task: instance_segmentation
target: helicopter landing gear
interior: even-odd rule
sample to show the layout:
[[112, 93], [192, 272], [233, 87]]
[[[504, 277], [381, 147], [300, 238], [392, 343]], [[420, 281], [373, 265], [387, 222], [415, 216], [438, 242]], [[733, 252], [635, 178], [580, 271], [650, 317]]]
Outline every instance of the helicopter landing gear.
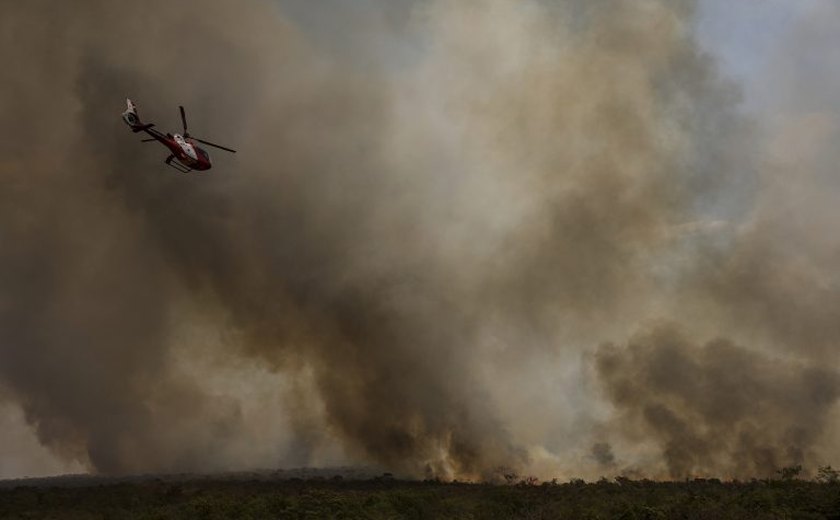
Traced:
[[175, 159], [175, 155], [171, 155], [165, 160], [165, 164], [171, 167], [177, 171], [183, 173], [188, 173], [192, 171], [192, 169], [185, 166], [178, 162], [173, 162], [173, 159]]

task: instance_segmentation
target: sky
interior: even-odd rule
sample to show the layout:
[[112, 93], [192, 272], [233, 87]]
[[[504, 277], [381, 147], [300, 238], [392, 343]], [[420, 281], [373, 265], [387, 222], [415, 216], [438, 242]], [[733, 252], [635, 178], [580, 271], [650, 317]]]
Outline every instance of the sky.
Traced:
[[[231, 26], [207, 26], [231, 38], [220, 43], [200, 31], [184, 47], [191, 53], [208, 42], [244, 76], [264, 80], [244, 86], [209, 62], [188, 65], [197, 77], [214, 79], [206, 93], [187, 79], [158, 81], [177, 66], [151, 54], [122, 69], [76, 58], [93, 44], [72, 32], [65, 62], [80, 63], [78, 97], [70, 109], [86, 126], [100, 129], [103, 118], [84, 104], [139, 77], [150, 80], [146, 98], [188, 98], [211, 141], [228, 131], [247, 148], [235, 158], [253, 178], [209, 182], [203, 191], [146, 179], [140, 166], [118, 181], [102, 169], [104, 193], [71, 168], [60, 180], [80, 201], [33, 203], [43, 214], [8, 214], [19, 233], [51, 211], [70, 211], [53, 243], [20, 233], [28, 247], [0, 260], [16, 268], [51, 264], [53, 248], [73, 250], [53, 274], [76, 273], [58, 286], [43, 324], [26, 328], [0, 297], [0, 319], [20, 341], [43, 342], [60, 358], [63, 337], [75, 334], [95, 347], [75, 367], [127, 394], [86, 408], [62, 395], [62, 385], [79, 381], [33, 368], [41, 359], [0, 352], [54, 386], [0, 372], [0, 389], [21, 397], [0, 402], [0, 479], [94, 470], [110, 472], [150, 469], [225, 469], [234, 461], [280, 460], [287, 464], [412, 461], [406, 472], [476, 477], [499, 462], [497, 453], [543, 475], [598, 463], [586, 476], [618, 469], [656, 476], [770, 467], [759, 460], [724, 460], [790, 440], [793, 461], [833, 452], [819, 443], [840, 424], [828, 410], [837, 395], [834, 376], [817, 370], [829, 361], [837, 281], [831, 271], [839, 247], [823, 237], [834, 229], [834, 193], [840, 193], [833, 143], [840, 115], [839, 9], [832, 0], [699, 0], [693, 21], [700, 52], [712, 56], [711, 70], [679, 37], [679, 4], [652, 0], [611, 16], [609, 4], [593, 2], [603, 33], [581, 42], [544, 24], [544, 11], [495, 2], [487, 13], [436, 0], [277, 0], [284, 34], [240, 31], [236, 23], [260, 23], [259, 18], [231, 13]], [[133, 331], [147, 352], [129, 354], [140, 378], [122, 386], [119, 376], [95, 377], [99, 361], [121, 374], [127, 363], [108, 349], [109, 330], [89, 336], [61, 312], [85, 323], [101, 313]], [[763, 406], [734, 402], [726, 409], [689, 399], [702, 387], [730, 388], [722, 358], [743, 369], [747, 385]], [[88, 312], [73, 299], [78, 291], [96, 298], [97, 267], [138, 300]], [[32, 193], [51, 193], [42, 154], [0, 164], [34, 172]], [[162, 296], [148, 293], [111, 267], [124, 261], [126, 271], [173, 288]], [[79, 254], [74, 229], [91, 224], [103, 242]], [[729, 435], [732, 416], [755, 447], [733, 438], [711, 447], [708, 432]], [[153, 422], [189, 414], [182, 429], [161, 437]], [[194, 461], [220, 439], [229, 439], [209, 468]], [[242, 106], [208, 110], [211, 97], [240, 95]], [[689, 388], [658, 370], [665, 363], [683, 368]], [[779, 438], [748, 427], [778, 416]], [[290, 419], [272, 418], [259, 403], [287, 405]], [[685, 327], [639, 325], [650, 315], [661, 315]], [[71, 143], [75, 130], [57, 124], [48, 137]], [[262, 162], [253, 152], [274, 146], [283, 160]], [[170, 403], [150, 381], [162, 374], [161, 387], [182, 396]], [[266, 283], [280, 271], [294, 273], [288, 285]], [[647, 15], [664, 19], [646, 40]], [[534, 91], [523, 97], [513, 78], [525, 78]], [[171, 468], [157, 458], [158, 451], [182, 458]], [[685, 446], [708, 454], [709, 463], [692, 459]], [[646, 387], [622, 374], [648, 374]], [[544, 397], [561, 420], [546, 419]], [[157, 121], [164, 108], [140, 106]], [[273, 325], [265, 308], [289, 320]], [[621, 54], [625, 37], [639, 52]], [[565, 106], [559, 90], [582, 103]], [[30, 295], [30, 286], [15, 284], [16, 295]], [[126, 438], [123, 425], [139, 430], [138, 438]], [[427, 389], [422, 396], [405, 389], [408, 383]], [[249, 61], [247, 52], [278, 51]], [[576, 237], [571, 244], [551, 238], [558, 234]], [[557, 282], [554, 269], [574, 274]], [[601, 66], [614, 84], [600, 83]], [[670, 180], [670, 166], [687, 174]], [[185, 449], [183, 438], [205, 442]]]
[[[745, 0], [737, 2], [728, 2], [724, 0], [701, 0], [698, 5], [697, 27], [699, 40], [715, 57], [723, 74], [738, 82], [744, 93], [744, 106], [758, 115], [766, 116], [793, 95], [787, 91], [791, 83], [803, 88], [813, 88], [825, 82], [836, 87], [838, 78], [833, 73], [838, 62], [837, 36], [831, 25], [836, 18], [837, 3], [827, 0], [805, 0], [792, 2], [783, 0]], [[781, 67], [791, 68], [797, 74], [787, 78], [788, 86], [770, 80]], [[799, 46], [794, 56], [790, 54], [789, 48]], [[822, 96], [820, 107], [825, 107], [827, 100]], [[795, 65], [787, 62], [793, 59], [797, 61]]]
[[[735, 2], [724, 0], [699, 0], [695, 22], [699, 43], [714, 56], [723, 75], [738, 83], [744, 92], [744, 107], [757, 112], [772, 102], [773, 90], [764, 80], [775, 57], [779, 55], [792, 37], [790, 33], [804, 20], [833, 6], [831, 0], [746, 0]], [[402, 33], [406, 28], [406, 21], [416, 0], [399, 0], [389, 3], [385, 10], [374, 0], [362, 0], [355, 2], [332, 0], [320, 2], [313, 9], [312, 4], [298, 0], [278, 0], [282, 10], [313, 35], [315, 42], [346, 59], [353, 59], [353, 50], [359, 46], [374, 50], [378, 47], [387, 47], [395, 42], [369, 38], [371, 33], [356, 30], [355, 19], [379, 19], [383, 25], [390, 27], [394, 35]], [[821, 57], [832, 51], [829, 42], [814, 42], [813, 52]], [[382, 38], [383, 32], [372, 33]]]
[[727, 2], [723, 0], [704, 0], [699, 3], [697, 26], [699, 39], [716, 57], [723, 71], [749, 88], [756, 88], [753, 84], [761, 75], [784, 40], [787, 31], [791, 30], [797, 20], [813, 10], [820, 0], [808, 0], [800, 2], [792, 2], [781, 0], [746, 0], [739, 2]]

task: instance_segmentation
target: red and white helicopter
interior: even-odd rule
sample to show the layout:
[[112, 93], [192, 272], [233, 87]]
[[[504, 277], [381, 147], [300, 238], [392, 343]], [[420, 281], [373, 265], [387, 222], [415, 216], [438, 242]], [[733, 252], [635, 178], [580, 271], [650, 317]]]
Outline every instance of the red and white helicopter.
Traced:
[[235, 150], [193, 137], [189, 134], [183, 106], [179, 106], [183, 127], [183, 134], [165, 134], [154, 129], [155, 124], [145, 124], [141, 122], [136, 107], [131, 100], [127, 99], [127, 110], [122, 114], [122, 118], [134, 133], [145, 132], [150, 135], [152, 139], [143, 139], [142, 142], [150, 142], [157, 141], [161, 143], [171, 151], [171, 155], [165, 160], [166, 164], [183, 173], [189, 172], [194, 170], [201, 171], [209, 170], [212, 166], [209, 154], [195, 143], [198, 142], [236, 154]]

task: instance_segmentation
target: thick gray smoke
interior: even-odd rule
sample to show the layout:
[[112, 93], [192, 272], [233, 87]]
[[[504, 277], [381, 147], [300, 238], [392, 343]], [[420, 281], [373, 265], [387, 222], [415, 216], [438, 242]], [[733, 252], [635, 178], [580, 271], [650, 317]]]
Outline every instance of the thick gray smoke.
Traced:
[[625, 348], [605, 344], [597, 353], [597, 368], [601, 377], [606, 381], [611, 399], [622, 413], [616, 418], [627, 431], [639, 430], [638, 434], [661, 443], [669, 477], [724, 474], [730, 477], [770, 476], [781, 467], [813, 460], [812, 447], [825, 426], [829, 410], [840, 395], [840, 376], [834, 370], [766, 357], [723, 340], [714, 340], [702, 346], [694, 345], [672, 327], [660, 326], [650, 332], [635, 336]]
[[[837, 283], [826, 277], [839, 252], [802, 227], [779, 228], [778, 189], [759, 173], [769, 166], [752, 125], [736, 112], [737, 89], [718, 78], [713, 61], [699, 50], [692, 34], [693, 2], [656, 0], [640, 2], [429, 1], [362, 3], [339, 27], [317, 26], [322, 13], [314, 3], [225, 0], [61, 3], [37, 0], [0, 5], [0, 57], [10, 73], [0, 84], [0, 118], [8, 127], [0, 144], [0, 396], [20, 408], [41, 443], [59, 456], [104, 473], [195, 470], [367, 461], [416, 475], [481, 478], [507, 467], [521, 472], [590, 474], [625, 467], [650, 475], [767, 473], [777, 465], [816, 460], [837, 394], [837, 374], [811, 366], [830, 355], [836, 333]], [[118, 118], [126, 95], [138, 102], [142, 118], [176, 131], [178, 103], [186, 105], [193, 134], [240, 149], [236, 157], [214, 152], [215, 168], [207, 174], [183, 175], [166, 170], [159, 145], [141, 145]], [[594, 347], [629, 335], [654, 317], [685, 324], [685, 333], [657, 331], [621, 347]], [[795, 236], [800, 255], [816, 254], [821, 271], [777, 243]], [[824, 178], [798, 180], [802, 195], [820, 191]], [[587, 380], [580, 360], [594, 359], [596, 381]], [[750, 393], [731, 381], [741, 375]], [[651, 458], [638, 446], [653, 443]], [[599, 399], [602, 388], [615, 413]]]

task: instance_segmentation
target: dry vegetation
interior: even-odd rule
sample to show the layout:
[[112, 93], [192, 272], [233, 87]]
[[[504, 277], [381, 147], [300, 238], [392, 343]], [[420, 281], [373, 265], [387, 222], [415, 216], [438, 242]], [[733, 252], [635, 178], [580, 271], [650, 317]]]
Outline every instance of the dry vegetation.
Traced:
[[340, 477], [303, 479], [172, 479], [150, 478], [122, 482], [51, 485], [43, 481], [6, 485], [0, 492], [0, 518], [115, 519], [343, 518], [347, 519], [422, 518], [636, 519], [840, 519], [840, 487], [835, 472], [822, 472], [816, 481], [797, 480], [795, 472], [787, 471], [777, 479], [725, 482], [715, 479], [703, 479], [672, 482], [635, 481], [624, 478], [587, 483], [582, 481], [535, 483], [532, 479], [504, 485], [430, 481], [401, 481], [387, 476], [364, 480], [351, 480]]

